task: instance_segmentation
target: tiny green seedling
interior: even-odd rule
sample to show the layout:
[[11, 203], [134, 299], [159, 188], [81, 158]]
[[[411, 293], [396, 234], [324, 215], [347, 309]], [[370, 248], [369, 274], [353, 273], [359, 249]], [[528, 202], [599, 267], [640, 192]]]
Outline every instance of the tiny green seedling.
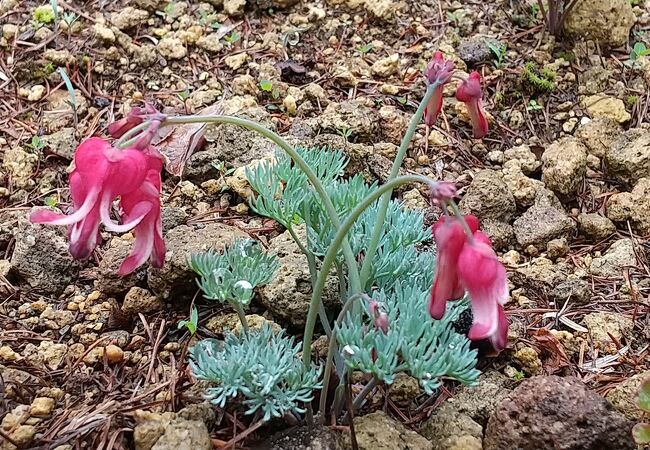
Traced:
[[177, 94], [180, 100], [184, 102], [189, 97], [190, 93], [188, 88], [185, 89], [185, 90], [178, 93]]
[[650, 49], [646, 48], [645, 44], [641, 42], [636, 42], [634, 45], [632, 50], [630, 54], [630, 58], [632, 61], [636, 61], [640, 59], [649, 55], [650, 55]]
[[230, 34], [225, 36], [224, 39], [228, 45], [232, 46], [233, 45], [241, 39], [241, 35], [236, 31], [232, 31]]
[[44, 198], [44, 204], [49, 207], [53, 207], [52, 208], [57, 206], [58, 202], [57, 198], [52, 196], [48, 196]]
[[76, 14], [69, 12], [65, 12], [62, 17], [62, 21], [66, 23], [68, 27], [70, 27], [78, 20], [78, 16]]
[[485, 43], [490, 50], [495, 56], [494, 64], [497, 69], [502, 68], [507, 48], [507, 45], [494, 41], [490, 40], [486, 40]]
[[350, 138], [352, 134], [352, 130], [347, 128], [339, 128], [341, 129], [337, 129], [337, 134], [341, 136], [346, 139], [346, 142]]
[[538, 111], [543, 109], [543, 108], [536, 100], [532, 99], [531, 99], [526, 107], [526, 110], [530, 112]]
[[512, 378], [515, 382], [519, 382], [523, 380], [525, 377], [525, 375], [523, 371], [516, 371], [513, 376]]
[[177, 329], [186, 328], [193, 337], [197, 329], [198, 325], [198, 309], [193, 305], [191, 310], [189, 320], [182, 320], [178, 322]]
[[372, 43], [367, 43], [363, 45], [356, 48], [356, 50], [359, 54], [364, 55], [368, 53], [373, 50], [374, 46]]
[[39, 150], [43, 149], [45, 145], [40, 136], [34, 135], [31, 140], [28, 146], [35, 150]]
[[232, 174], [235, 170], [235, 168], [227, 168], [225, 163], [226, 162], [217, 160], [212, 162], [211, 165], [223, 175], [226, 176]]
[[273, 88], [273, 83], [269, 80], [268, 80], [264, 79], [266, 80], [261, 80], [259, 83], [260, 89], [265, 92], [270, 92]]

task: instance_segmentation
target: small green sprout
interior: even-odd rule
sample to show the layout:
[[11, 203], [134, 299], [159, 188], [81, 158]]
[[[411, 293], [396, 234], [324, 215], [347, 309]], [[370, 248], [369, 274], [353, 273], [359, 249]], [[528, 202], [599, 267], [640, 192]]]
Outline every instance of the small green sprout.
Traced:
[[[646, 378], [643, 382], [640, 387], [638, 396], [636, 402], [637, 407], [646, 414], [650, 413], [650, 378]], [[635, 442], [639, 445], [645, 445], [650, 444], [650, 423], [638, 423], [633, 428], [633, 435]]]
[[241, 39], [241, 35], [236, 31], [232, 31], [230, 34], [225, 36], [224, 39], [227, 43], [227, 44], [231, 46], [233, 45]]
[[649, 55], [650, 55], [650, 49], [646, 48], [645, 44], [641, 42], [636, 42], [634, 45], [632, 50], [630, 54], [630, 59], [634, 61], [638, 60]]
[[56, 197], [50, 196], [48, 196], [44, 198], [44, 204], [49, 207], [56, 207], [58, 203], [58, 201]]
[[373, 50], [374, 46], [372, 43], [367, 43], [365, 44], [360, 46], [356, 48], [356, 50], [359, 54], [364, 55], [368, 53]]
[[534, 92], [545, 93], [553, 91], [555, 88], [555, 72], [549, 69], [544, 69], [538, 72], [533, 61], [528, 61], [524, 66], [522, 73], [522, 78], [525, 84]]
[[626, 104], [631, 107], [638, 103], [639, 97], [636, 95], [629, 95], [626, 99]]
[[31, 140], [28, 146], [35, 150], [40, 150], [44, 148], [45, 144], [41, 138], [40, 136], [34, 135]]
[[496, 58], [494, 62], [495, 67], [498, 69], [502, 68], [507, 48], [507, 45], [496, 41], [490, 40], [486, 40], [485, 43]]
[[336, 130], [337, 134], [341, 136], [347, 140], [350, 138], [352, 134], [352, 130], [348, 128], [341, 128]]
[[526, 107], [526, 110], [530, 112], [538, 111], [543, 109], [543, 108], [535, 99], [531, 99]]
[[265, 92], [269, 92], [273, 89], [273, 85], [271, 81], [269, 80], [264, 79], [259, 82], [260, 89]]
[[186, 88], [186, 89], [182, 91], [177, 93], [178, 98], [182, 101], [184, 101], [188, 99], [190, 93], [188, 88]]
[[69, 12], [65, 12], [62, 17], [62, 20], [70, 27], [78, 20], [78, 16], [76, 14]]
[[177, 329], [185, 328], [189, 331], [192, 336], [194, 335], [197, 329], [198, 325], [198, 309], [193, 305], [191, 310], [190, 315], [188, 320], [182, 320], [178, 322]]
[[525, 377], [525, 375], [523, 371], [516, 371], [513, 375], [512, 377], [515, 382], [519, 382], [523, 380]]

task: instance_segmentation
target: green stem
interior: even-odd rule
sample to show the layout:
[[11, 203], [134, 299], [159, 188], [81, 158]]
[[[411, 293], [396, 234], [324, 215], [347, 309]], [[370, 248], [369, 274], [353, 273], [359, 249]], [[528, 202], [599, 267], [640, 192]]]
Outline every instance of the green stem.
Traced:
[[339, 327], [346, 315], [351, 308], [355, 300], [362, 298], [366, 300], [370, 300], [370, 297], [364, 293], [360, 293], [352, 296], [346, 301], [338, 316], [329, 341], [328, 350], [324, 372], [324, 377], [319, 406], [319, 413], [324, 416], [326, 404], [334, 357], [337, 353], [336, 350], [337, 346], [336, 337], [336, 330], [338, 325]]
[[[436, 182], [426, 177], [419, 175], [406, 175], [394, 179], [385, 184], [370, 194], [351, 211], [339, 228], [330, 245], [322, 263], [320, 271], [315, 285], [314, 285], [305, 327], [305, 333], [303, 337], [303, 361], [306, 367], [309, 365], [311, 345], [313, 336], [313, 332], [321, 299], [329, 272], [336, 259], [337, 252], [355, 222], [365, 210], [375, 202], [379, 197], [387, 192], [392, 192], [393, 189], [402, 185], [415, 182], [422, 182], [430, 185]], [[362, 289], [356, 289], [352, 285], [352, 290], [360, 293]]]
[[136, 142], [139, 137], [140, 133], [148, 128], [151, 124], [148, 120], [142, 123], [127, 131], [115, 142], [115, 146], [119, 148], [125, 148], [131, 145]]
[[[270, 140], [290, 156], [294, 162], [305, 174], [321, 199], [324, 205], [329, 218], [334, 228], [339, 229], [341, 225], [338, 215], [323, 185], [314, 172], [292, 146], [278, 134], [253, 121], [233, 116], [219, 115], [208, 115], [204, 116], [179, 116], [169, 117], [164, 121], [162, 125], [173, 125], [191, 123], [223, 123], [235, 125], [254, 131]], [[347, 239], [345, 239], [342, 247], [347, 266], [348, 266], [350, 281], [354, 288], [360, 285], [357, 263]]]
[[[361, 268], [360, 277], [361, 286], [365, 287], [369, 277], [372, 263], [377, 250], [383, 229], [388, 207], [391, 199], [392, 189], [385, 193], [380, 202], [376, 221], [374, 226], [372, 232], [368, 247], [364, 255], [364, 260]], [[435, 90], [438, 86], [437, 82], [429, 85], [423, 98], [415, 113], [412, 117], [407, 130], [403, 138], [389, 176], [388, 181], [396, 178], [413, 136], [419, 124], [427, 104], [433, 95]]]
[[233, 301], [232, 304], [234, 307], [237, 313], [243, 328], [245, 334], [249, 334], [249, 327], [243, 307], [239, 302]]

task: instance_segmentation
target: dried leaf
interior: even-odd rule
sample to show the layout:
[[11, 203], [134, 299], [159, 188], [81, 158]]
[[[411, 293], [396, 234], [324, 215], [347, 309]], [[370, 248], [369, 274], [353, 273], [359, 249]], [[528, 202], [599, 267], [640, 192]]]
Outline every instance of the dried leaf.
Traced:
[[[205, 123], [189, 123], [172, 128], [167, 134], [163, 136], [154, 144], [164, 157], [167, 171], [173, 175], [180, 177], [187, 162], [194, 152], [202, 143], [206, 125]], [[223, 110], [223, 105], [221, 101], [203, 109], [200, 113], [202, 115], [209, 115], [220, 114]]]
[[570, 365], [569, 359], [565, 351], [563, 346], [557, 338], [547, 329], [541, 328], [535, 332], [533, 336], [539, 349], [545, 371], [549, 374], [555, 373], [562, 368]]

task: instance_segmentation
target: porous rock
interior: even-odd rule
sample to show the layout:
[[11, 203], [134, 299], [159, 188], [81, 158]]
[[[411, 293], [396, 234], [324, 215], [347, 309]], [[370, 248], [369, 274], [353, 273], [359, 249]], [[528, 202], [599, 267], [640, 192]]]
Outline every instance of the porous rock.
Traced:
[[607, 210], [607, 217], [613, 221], [623, 223], [629, 219], [633, 228], [640, 234], [645, 235], [650, 233], [650, 178], [641, 178], [631, 191], [612, 195], [609, 199], [606, 206]]
[[650, 131], [645, 129], [633, 128], [621, 134], [619, 138], [611, 145], [605, 153], [604, 158], [605, 166], [607, 170], [607, 174], [626, 186], [634, 186], [641, 178], [650, 178]]
[[204, 252], [211, 248], [217, 251], [221, 251], [236, 239], [247, 239], [248, 235], [239, 229], [235, 227], [219, 223], [210, 223], [200, 227], [195, 227], [184, 225], [172, 229], [165, 235], [165, 239], [167, 248], [165, 264], [162, 268], [158, 269], [150, 267], [148, 271], [148, 284], [154, 293], [163, 298], [168, 298], [173, 291], [180, 293], [191, 290], [195, 287], [194, 281], [195, 275], [187, 264], [187, 258], [194, 253]]
[[642, 383], [646, 380], [650, 378], [650, 371], [647, 370], [626, 379], [618, 384], [612, 389], [608, 391], [605, 397], [613, 405], [615, 409], [622, 413], [628, 418], [636, 421], [639, 417], [640, 411], [636, 404], [636, 399], [639, 394], [639, 390]]
[[600, 241], [606, 238], [616, 232], [616, 228], [614, 224], [611, 220], [596, 213], [585, 213], [578, 216], [579, 229], [581, 233], [594, 242]]
[[634, 249], [634, 243], [631, 239], [627, 238], [618, 240], [612, 244], [603, 256], [594, 258], [591, 263], [589, 270], [593, 275], [607, 277], [622, 277], [624, 268], [636, 265], [636, 255]]
[[516, 209], [515, 198], [498, 172], [487, 169], [477, 173], [460, 203], [461, 211], [466, 214], [475, 214], [480, 220], [490, 219], [500, 222], [509, 222], [512, 218]]
[[627, 43], [630, 30], [636, 19], [630, 2], [626, 0], [579, 0], [577, 4], [567, 15], [564, 28], [567, 33], [572, 36], [597, 41], [601, 46], [610, 47], [617, 47]]
[[586, 163], [587, 151], [585, 146], [578, 140], [574, 138], [564, 138], [549, 145], [542, 155], [542, 180], [549, 189], [559, 194], [566, 195], [574, 193], [582, 183], [586, 170]]
[[[400, 423], [390, 418], [383, 411], [379, 411], [363, 416], [354, 418], [355, 432], [359, 450], [432, 450], [432, 444], [427, 439], [415, 432], [407, 429]], [[351, 449], [349, 436], [344, 435], [344, 448]]]
[[610, 449], [631, 450], [635, 448], [631, 435], [632, 422], [628, 421], [622, 414], [614, 410], [610, 404], [596, 393], [591, 391], [579, 380], [573, 377], [538, 376], [524, 381], [511, 395], [499, 404], [489, 420], [485, 434], [484, 445], [485, 450], [555, 450], [559, 448], [565, 450], [591, 450]]

